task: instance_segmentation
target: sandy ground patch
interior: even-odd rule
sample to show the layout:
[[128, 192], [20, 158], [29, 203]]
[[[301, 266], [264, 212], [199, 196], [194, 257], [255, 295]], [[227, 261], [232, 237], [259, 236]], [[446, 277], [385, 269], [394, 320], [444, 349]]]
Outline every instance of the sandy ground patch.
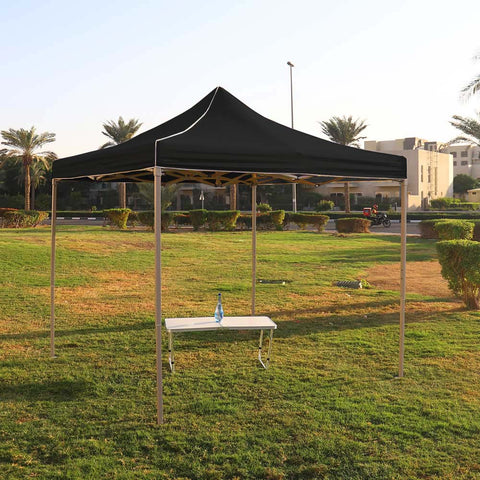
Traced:
[[[426, 261], [422, 262], [407, 262], [407, 293], [417, 293], [422, 295], [445, 298], [455, 299], [453, 293], [449, 290], [447, 281], [441, 276], [441, 265], [436, 261]], [[375, 265], [366, 271], [366, 278], [369, 283], [376, 288], [388, 290], [400, 290], [400, 263], [390, 265], [380, 264]]]

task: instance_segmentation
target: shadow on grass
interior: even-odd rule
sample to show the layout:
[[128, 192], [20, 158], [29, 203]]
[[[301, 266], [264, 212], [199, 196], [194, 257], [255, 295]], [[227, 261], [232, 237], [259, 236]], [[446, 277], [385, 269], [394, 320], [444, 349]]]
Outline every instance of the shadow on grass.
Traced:
[[[150, 329], [154, 330], [155, 327], [154, 320], [133, 324], [104, 327], [95, 327], [95, 326], [77, 329], [61, 330], [55, 330], [55, 338], [65, 337], [75, 335], [81, 335], [111, 333], [119, 332], [137, 331]], [[41, 331], [37, 331], [25, 333], [0, 334], [0, 341], [5, 340], [11, 340], [22, 339], [24, 340], [46, 338], [50, 336], [49, 330], [45, 330]]]
[[66, 402], [75, 400], [81, 397], [89, 396], [93, 393], [91, 384], [83, 380], [59, 380], [57, 381], [49, 381], [42, 383], [27, 383], [12, 385], [0, 385], [0, 401], [16, 400], [37, 401], [62, 401]]

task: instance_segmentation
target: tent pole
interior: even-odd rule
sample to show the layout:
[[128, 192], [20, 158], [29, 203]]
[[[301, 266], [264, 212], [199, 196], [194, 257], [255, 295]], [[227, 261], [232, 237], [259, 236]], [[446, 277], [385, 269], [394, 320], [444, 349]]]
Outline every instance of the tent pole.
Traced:
[[256, 201], [257, 185], [253, 183], [252, 188], [252, 306], [251, 313], [253, 317], [255, 314], [255, 307], [256, 285]]
[[52, 179], [52, 197], [51, 220], [51, 263], [50, 286], [51, 294], [50, 327], [50, 354], [52, 358], [55, 357], [55, 271], [56, 249], [56, 218], [57, 196], [57, 179]]
[[401, 181], [401, 267], [400, 290], [400, 328], [399, 351], [399, 378], [404, 377], [404, 357], [405, 321], [406, 299], [406, 256], [407, 234], [407, 214], [408, 204], [407, 181], [406, 179]]
[[155, 242], [155, 321], [156, 343], [156, 364], [157, 386], [157, 425], [163, 424], [163, 389], [162, 366], [162, 321], [161, 298], [161, 184], [162, 168], [155, 166], [154, 171], [154, 220]]

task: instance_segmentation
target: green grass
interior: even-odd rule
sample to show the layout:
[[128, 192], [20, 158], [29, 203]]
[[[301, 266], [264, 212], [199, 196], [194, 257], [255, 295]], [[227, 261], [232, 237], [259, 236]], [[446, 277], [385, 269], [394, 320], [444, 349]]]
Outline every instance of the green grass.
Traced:
[[[167, 359], [163, 358], [166, 423], [158, 428], [155, 423], [155, 352], [153, 286], [153, 234], [145, 232], [119, 232], [93, 227], [60, 227], [58, 232], [57, 301], [57, 358], [49, 359], [49, 229], [0, 231], [0, 479], [85, 479], [465, 479], [480, 478], [480, 392], [478, 387], [480, 316], [453, 300], [409, 294], [406, 337], [406, 377], [395, 379], [398, 369], [398, 292], [386, 290], [347, 290], [331, 286], [334, 281], [361, 278], [373, 263], [383, 263], [387, 269], [399, 261], [399, 236], [361, 235], [343, 237], [305, 232], [263, 232], [258, 235], [258, 278], [290, 280], [286, 285], [257, 285], [257, 313], [269, 315], [278, 324], [271, 367], [263, 371], [256, 360], [256, 332], [209, 332], [176, 335], [176, 374], [169, 373]], [[172, 233], [163, 236], [163, 306], [165, 316], [213, 315], [217, 291], [222, 291], [226, 315], [248, 314], [250, 298], [250, 233]], [[408, 261], [428, 261], [435, 257], [433, 241], [409, 238]]]

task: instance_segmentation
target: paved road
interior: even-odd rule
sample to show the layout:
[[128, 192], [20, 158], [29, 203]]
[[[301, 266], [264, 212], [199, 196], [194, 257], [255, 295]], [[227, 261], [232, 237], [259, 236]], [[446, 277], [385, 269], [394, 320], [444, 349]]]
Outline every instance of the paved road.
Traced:
[[[95, 220], [89, 220], [84, 218], [82, 219], [62, 219], [57, 220], [57, 225], [83, 225], [102, 226], [104, 222], [103, 218]], [[393, 221], [390, 228], [386, 228], [382, 226], [374, 226], [370, 227], [371, 233], [382, 234], [400, 234], [400, 223]], [[407, 223], [407, 235], [419, 235], [420, 231], [418, 223]], [[325, 230], [331, 232], [335, 231], [335, 224], [334, 220], [330, 220], [327, 225]], [[296, 228], [292, 225], [291, 231]]]

